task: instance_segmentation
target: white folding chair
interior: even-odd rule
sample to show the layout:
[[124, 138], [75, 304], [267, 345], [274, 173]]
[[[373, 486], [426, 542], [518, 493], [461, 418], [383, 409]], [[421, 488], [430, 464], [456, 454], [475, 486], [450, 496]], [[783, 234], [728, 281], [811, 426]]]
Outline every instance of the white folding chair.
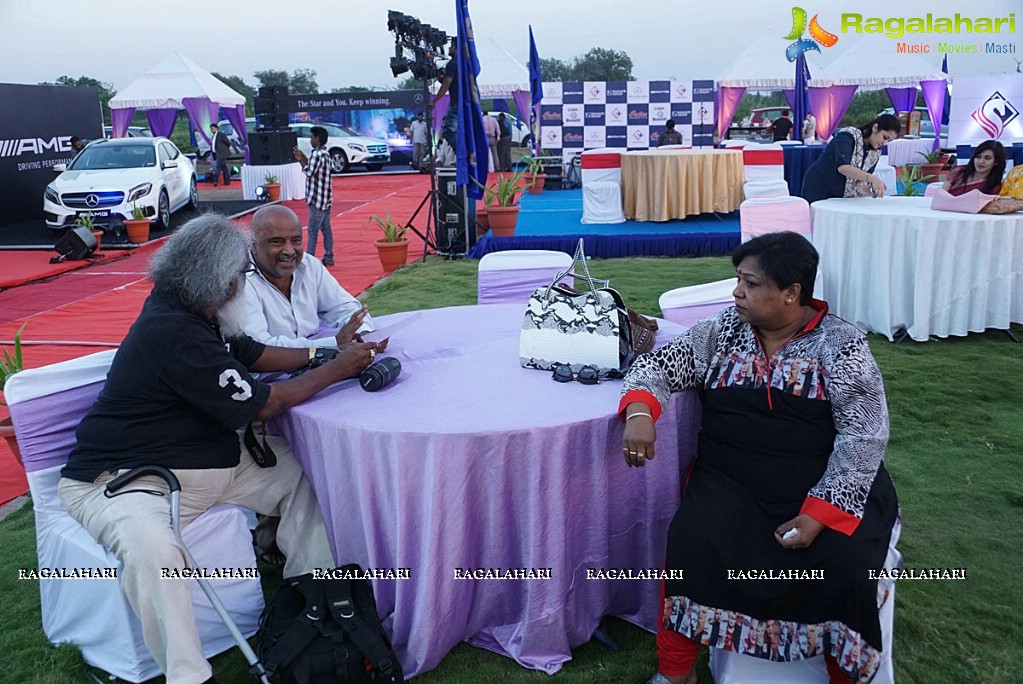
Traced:
[[698, 321], [713, 315], [734, 304], [733, 292], [736, 282], [734, 278], [714, 282], [677, 288], [663, 293], [658, 300], [663, 318], [688, 328]]
[[787, 182], [783, 179], [774, 178], [754, 181], [748, 181], [743, 185], [744, 199], [771, 197], [784, 197], [789, 196], [789, 187]]
[[776, 179], [784, 179], [784, 156], [783, 147], [777, 143], [769, 144], [749, 144], [742, 148], [745, 178], [746, 181], [754, 181]]
[[770, 232], [792, 231], [800, 234], [812, 241], [812, 226], [809, 205], [803, 198], [787, 196], [770, 198], [755, 198], [744, 200], [740, 205], [740, 226], [742, 242]]
[[625, 221], [621, 192], [621, 151], [610, 147], [583, 151], [581, 158], [581, 174], [583, 197], [583, 213], [581, 222], [585, 224], [601, 224], [620, 223]]
[[[8, 379], [4, 397], [9, 404], [33, 501], [39, 568], [110, 568], [120, 572], [120, 563], [68, 514], [57, 493], [60, 472], [75, 441], [75, 430], [101, 389], [115, 352], [110, 350], [50, 366], [22, 371]], [[125, 681], [141, 682], [162, 674], [142, 639], [141, 627], [116, 578], [102, 579], [39, 579], [43, 631], [53, 644], [69, 642], [78, 646], [87, 662]], [[203, 513], [183, 530], [183, 538], [200, 567], [256, 567], [246, 515], [238, 507], [218, 505]], [[250, 636], [256, 632], [264, 601], [259, 578], [210, 580], [243, 634]], [[197, 583], [191, 583], [196, 623], [207, 658], [236, 645]]]
[[566, 253], [548, 250], [508, 250], [488, 253], [481, 258], [478, 267], [478, 304], [512, 303], [516, 302], [525, 305], [535, 289], [550, 284], [557, 274], [572, 266], [573, 256]]

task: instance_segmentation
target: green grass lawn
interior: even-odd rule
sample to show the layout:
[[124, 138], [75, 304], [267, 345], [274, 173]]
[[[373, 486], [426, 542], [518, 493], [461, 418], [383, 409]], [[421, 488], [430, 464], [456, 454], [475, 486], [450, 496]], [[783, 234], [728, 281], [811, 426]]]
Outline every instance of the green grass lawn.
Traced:
[[[965, 581], [903, 581], [897, 587], [894, 659], [899, 684], [1023, 683], [1023, 582], [1018, 567], [1023, 557], [1023, 347], [995, 331], [920, 344], [909, 341], [898, 346], [877, 335], [869, 340], [884, 377], [891, 418], [891, 436], [886, 461], [899, 493], [903, 517], [902, 550], [907, 568], [966, 567]], [[28, 506], [0, 523], [5, 549], [0, 564], [0, 682], [34, 682], [59, 683], [87, 681], [90, 671], [73, 647], [52, 648], [40, 627], [38, 584], [17, 579], [17, 568], [36, 566], [32, 510]], [[408, 310], [475, 303], [477, 262], [434, 260], [406, 267], [372, 287], [362, 298], [375, 316]], [[610, 279], [629, 305], [643, 313], [658, 315], [657, 298], [664, 291], [678, 286], [729, 277], [733, 272], [728, 259], [627, 258], [590, 261], [592, 275]], [[643, 683], [656, 666], [652, 636], [620, 621], [609, 620], [608, 631], [623, 649], [617, 653], [594, 641], [577, 649], [555, 681], [570, 684], [600, 682]], [[425, 684], [468, 684], [472, 682], [545, 682], [549, 676], [522, 669], [510, 660], [463, 644], [454, 649], [437, 669], [417, 679]], [[220, 683], [250, 682], [243, 659], [235, 649], [213, 660]], [[280, 581], [279, 572], [267, 570], [263, 583], [270, 597]], [[711, 682], [704, 654], [698, 666], [701, 682]], [[1013, 326], [1017, 336], [1023, 335], [1023, 327]]]

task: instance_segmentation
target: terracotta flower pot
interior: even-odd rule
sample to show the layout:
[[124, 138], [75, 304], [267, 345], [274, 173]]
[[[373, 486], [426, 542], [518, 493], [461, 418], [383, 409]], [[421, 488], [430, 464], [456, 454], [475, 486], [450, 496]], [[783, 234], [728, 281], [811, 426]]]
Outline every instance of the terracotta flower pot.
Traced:
[[943, 166], [941, 163], [926, 163], [920, 165], [920, 170], [921, 176], [925, 176], [929, 175], [933, 176], [932, 181], [937, 181], [940, 177]]
[[101, 229], [92, 229], [91, 232], [97, 242], [96, 246], [95, 251], [100, 251], [101, 247], [102, 239], [105, 232]]
[[279, 183], [273, 184], [267, 184], [265, 185], [268, 195], [269, 201], [278, 201], [280, 198], [280, 191], [281, 187]]
[[478, 205], [476, 212], [476, 232], [478, 238], [486, 234], [486, 232], [490, 229], [488, 207], [485, 205]]
[[22, 465], [22, 460], [19, 447], [15, 437], [15, 432], [11, 417], [0, 419], [0, 435], [4, 438], [18, 463]]
[[510, 206], [489, 206], [488, 211], [490, 229], [495, 237], [509, 237], [514, 236], [518, 213], [520, 209], [519, 205], [515, 204]]
[[391, 273], [406, 263], [408, 253], [409, 239], [403, 239], [396, 242], [389, 242], [377, 239], [374, 243], [377, 248], [379, 257], [383, 268], [386, 273]]
[[546, 179], [546, 175], [543, 173], [538, 173], [533, 175], [532, 183], [529, 188], [529, 194], [538, 194], [542, 193]]
[[139, 244], [149, 241], [150, 223], [150, 219], [129, 219], [124, 221], [125, 229], [129, 239], [132, 243]]

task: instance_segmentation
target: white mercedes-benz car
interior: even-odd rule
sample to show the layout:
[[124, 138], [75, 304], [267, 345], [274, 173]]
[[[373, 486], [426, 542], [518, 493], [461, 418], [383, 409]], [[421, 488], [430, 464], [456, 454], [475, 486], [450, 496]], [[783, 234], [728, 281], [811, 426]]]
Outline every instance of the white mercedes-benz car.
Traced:
[[45, 188], [43, 204], [46, 224], [55, 230], [73, 225], [78, 217], [91, 214], [98, 225], [108, 226], [132, 218], [132, 206], [138, 206], [146, 216], [155, 221], [154, 230], [169, 230], [171, 213], [183, 207], [195, 208], [197, 201], [196, 175], [192, 163], [169, 139], [162, 137], [138, 137], [94, 141], [81, 151], [69, 165], [55, 165], [53, 169], [61, 174]]
[[324, 127], [328, 136], [326, 147], [331, 159], [331, 169], [333, 173], [346, 173], [353, 164], [363, 165], [370, 171], [378, 171], [386, 164], [390, 162], [390, 152], [386, 140], [363, 136], [349, 129], [331, 123], [291, 123], [289, 127], [297, 136], [297, 147], [308, 156], [312, 154], [311, 137], [311, 129], [315, 126]]

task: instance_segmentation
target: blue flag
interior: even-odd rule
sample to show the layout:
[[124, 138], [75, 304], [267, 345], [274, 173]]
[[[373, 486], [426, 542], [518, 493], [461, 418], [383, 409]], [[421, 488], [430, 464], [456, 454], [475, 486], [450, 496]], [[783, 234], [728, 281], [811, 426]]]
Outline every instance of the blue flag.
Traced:
[[455, 0], [458, 31], [456, 42], [457, 49], [456, 58], [458, 86], [458, 98], [450, 105], [457, 107], [456, 164], [456, 185], [466, 185], [468, 198], [482, 199], [484, 190], [471, 180], [474, 180], [485, 187], [488, 173], [489, 146], [483, 123], [481, 105], [477, 82], [480, 69], [468, 7], [468, 0]]
[[795, 84], [795, 91], [793, 97], [792, 123], [793, 127], [792, 140], [800, 140], [806, 114], [809, 112], [808, 82], [810, 78], [808, 66], [806, 62], [805, 53], [800, 53], [796, 61]]
[[542, 88], [542, 74], [541, 65], [530, 24], [529, 31], [530, 48], [529, 53], [529, 78], [531, 99], [530, 118], [530, 129], [532, 135], [534, 154], [539, 151], [539, 132], [536, 125], [537, 107], [542, 100], [543, 95]]
[[[941, 119], [941, 125], [945, 126], [949, 124], [950, 105], [951, 95], [948, 88], [948, 82], [946, 85], [946, 96], [944, 103]], [[948, 76], [947, 54], [943, 56], [941, 71]], [[941, 137], [939, 132], [936, 136], [937, 138]]]

